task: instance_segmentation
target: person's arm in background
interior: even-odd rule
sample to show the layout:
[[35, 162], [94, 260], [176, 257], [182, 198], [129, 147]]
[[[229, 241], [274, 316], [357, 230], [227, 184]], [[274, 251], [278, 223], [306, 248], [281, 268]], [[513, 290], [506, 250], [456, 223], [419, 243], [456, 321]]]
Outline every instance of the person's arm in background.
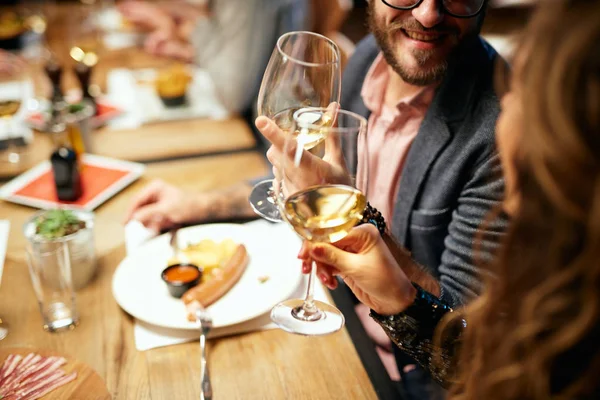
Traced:
[[[305, 0], [214, 0], [209, 17], [198, 19], [190, 40], [193, 45], [195, 63], [202, 68], [207, 70], [213, 80], [217, 94], [225, 107], [231, 112], [240, 112], [246, 110], [256, 98], [263, 72], [278, 35], [282, 28], [280, 24], [284, 19], [281, 13], [292, 13], [294, 4], [302, 4]], [[291, 31], [299, 27], [290, 26]]]
[[255, 215], [250, 206], [248, 200], [251, 188], [250, 184], [246, 182], [241, 182], [226, 188], [203, 192], [187, 192], [177, 187], [160, 180], [155, 180], [141, 190], [133, 199], [125, 215], [124, 222], [135, 220], [140, 222], [147, 228], [157, 232], [171, 228], [177, 225], [199, 222], [238, 219], [251, 217]]
[[159, 31], [174, 32], [176, 27], [174, 19], [161, 3], [152, 3], [145, 1], [129, 0], [118, 4], [118, 9], [128, 23], [132, 24], [139, 28], [150, 32]]
[[[250, 105], [255, 98], [264, 68], [273, 48], [278, 33], [282, 30], [291, 30], [300, 28], [303, 22], [303, 6], [307, 4], [305, 0], [212, 0], [216, 7], [210, 10], [209, 16], [198, 19], [193, 38], [198, 64], [209, 71], [215, 82], [215, 86], [222, 100], [230, 111], [239, 111]], [[132, 219], [140, 220], [146, 227], [158, 231], [169, 228], [175, 225], [210, 220], [224, 220], [251, 217], [255, 215], [247, 200], [254, 182], [241, 182], [228, 188], [199, 193], [189, 193], [162, 181], [156, 181], [141, 190], [132, 203], [125, 217], [126, 222]], [[276, 21], [276, 16], [282, 20]]]

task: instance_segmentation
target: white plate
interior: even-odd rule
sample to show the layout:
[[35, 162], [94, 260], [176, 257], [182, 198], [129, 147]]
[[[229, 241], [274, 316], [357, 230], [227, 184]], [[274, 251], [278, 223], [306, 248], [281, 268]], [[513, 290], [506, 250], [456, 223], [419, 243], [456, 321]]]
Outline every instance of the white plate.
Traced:
[[[302, 275], [296, 255], [301, 245], [300, 241], [286, 224], [269, 225], [253, 223], [248, 225], [226, 224], [200, 225], [179, 230], [178, 235], [179, 246], [184, 246], [188, 243], [196, 243], [204, 239], [211, 239], [218, 242], [228, 238], [245, 245], [250, 257], [249, 264], [239, 282], [225, 295], [209, 307], [215, 328], [227, 326], [246, 321], [268, 312], [274, 305], [290, 296], [298, 286]], [[161, 277], [161, 273], [172, 253], [169, 244], [170, 235], [166, 234], [153, 239], [145, 243], [124, 259], [118, 267], [113, 277], [113, 294], [118, 304], [128, 313], [138, 319], [157, 326], [180, 329], [198, 329], [197, 324], [187, 321], [185, 308], [182, 300], [171, 297]], [[269, 276], [267, 282], [261, 283], [259, 277]]]
[[219, 120], [227, 118], [229, 114], [226, 108], [222, 104], [215, 90], [213, 80], [208, 72], [203, 69], [189, 66], [187, 68], [192, 77], [186, 93], [187, 104], [179, 107], [166, 107], [156, 92], [153, 82], [159, 73], [158, 69], [127, 69], [117, 68], [110, 71], [107, 78], [107, 99], [124, 111], [122, 115], [108, 122], [108, 126], [112, 129], [134, 129], [144, 124], [201, 118], [208, 118]]

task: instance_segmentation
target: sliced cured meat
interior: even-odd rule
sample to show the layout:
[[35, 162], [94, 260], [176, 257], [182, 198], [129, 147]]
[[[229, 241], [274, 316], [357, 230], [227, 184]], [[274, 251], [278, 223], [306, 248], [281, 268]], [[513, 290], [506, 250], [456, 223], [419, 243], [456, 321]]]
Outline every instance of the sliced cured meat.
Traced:
[[77, 372], [67, 375], [60, 367], [66, 363], [66, 359], [59, 357], [45, 357], [32, 353], [24, 357], [17, 355], [9, 355], [0, 368], [0, 399], [5, 400], [32, 400], [40, 398], [55, 389], [77, 378]]

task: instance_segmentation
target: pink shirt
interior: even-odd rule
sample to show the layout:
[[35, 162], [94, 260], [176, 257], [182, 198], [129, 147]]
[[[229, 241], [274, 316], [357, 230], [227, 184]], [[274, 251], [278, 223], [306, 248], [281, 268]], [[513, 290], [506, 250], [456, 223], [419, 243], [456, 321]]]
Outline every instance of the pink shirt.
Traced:
[[[388, 65], [381, 52], [374, 62], [366, 76], [361, 93], [364, 104], [371, 112], [368, 123], [369, 172], [368, 170], [369, 188], [368, 198], [370, 203], [382, 213], [386, 221], [390, 225], [401, 176], [408, 152], [423, 120], [426, 112], [433, 99], [436, 86], [428, 86], [416, 94], [403, 98], [392, 108], [384, 104], [385, 94], [389, 79], [389, 72]], [[360, 163], [356, 174], [360, 176], [362, 169]]]

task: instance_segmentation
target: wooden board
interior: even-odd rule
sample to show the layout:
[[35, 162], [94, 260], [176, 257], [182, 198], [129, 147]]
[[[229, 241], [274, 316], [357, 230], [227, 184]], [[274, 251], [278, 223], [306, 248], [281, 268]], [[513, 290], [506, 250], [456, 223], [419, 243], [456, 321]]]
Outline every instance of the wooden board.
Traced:
[[16, 354], [24, 356], [30, 353], [38, 354], [45, 357], [52, 356], [59, 356], [67, 359], [67, 363], [61, 367], [67, 374], [77, 371], [77, 378], [74, 380], [52, 391], [41, 399], [56, 399], [103, 400], [111, 398], [105, 384], [98, 374], [90, 367], [83, 363], [52, 351], [34, 348], [12, 347], [7, 348], [0, 348], [0, 365], [3, 364], [7, 357], [11, 354]]

